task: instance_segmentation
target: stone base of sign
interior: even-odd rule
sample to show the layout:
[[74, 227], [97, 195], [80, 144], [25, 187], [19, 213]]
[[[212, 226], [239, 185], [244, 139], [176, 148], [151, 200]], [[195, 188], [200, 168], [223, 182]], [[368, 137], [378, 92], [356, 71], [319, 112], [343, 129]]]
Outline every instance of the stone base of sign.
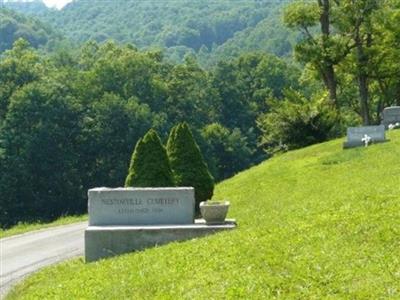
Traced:
[[[365, 143], [361, 141], [360, 142], [356, 141], [347, 142], [349, 141], [343, 143], [343, 149], [347, 149], [359, 147], [365, 147]], [[388, 138], [387, 140], [381, 141], [376, 141], [370, 142], [370, 145], [375, 144], [388, 142], [390, 141]]]
[[175, 241], [182, 241], [215, 233], [221, 231], [234, 229], [237, 225], [235, 219], [227, 219], [224, 224], [216, 225], [207, 225], [204, 219], [197, 219], [194, 224], [184, 225], [159, 225], [137, 226], [89, 226], [85, 231], [85, 262], [92, 262], [101, 259], [144, 249], [169, 243]]

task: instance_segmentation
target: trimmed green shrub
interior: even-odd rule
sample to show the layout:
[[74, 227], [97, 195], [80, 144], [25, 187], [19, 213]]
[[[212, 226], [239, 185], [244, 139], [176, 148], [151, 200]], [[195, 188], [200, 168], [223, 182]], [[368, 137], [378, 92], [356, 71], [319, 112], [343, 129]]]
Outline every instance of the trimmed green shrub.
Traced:
[[336, 110], [332, 108], [325, 94], [315, 94], [310, 98], [295, 90], [285, 90], [285, 99], [269, 99], [268, 103], [269, 107], [269, 111], [259, 116], [257, 121], [258, 127], [262, 131], [261, 142], [261, 146], [265, 149], [267, 153], [272, 154], [276, 152], [297, 149], [328, 140], [342, 135], [349, 122], [346, 119], [356, 120], [355, 115], [350, 118], [346, 117], [347, 113], [338, 114]]
[[142, 139], [137, 142], [131, 161], [128, 175], [125, 182], [125, 187], [162, 187], [175, 186], [170, 166], [166, 152], [165, 147], [163, 146], [159, 137], [155, 130], [150, 129]]
[[196, 211], [199, 212], [199, 203], [212, 198], [214, 187], [214, 180], [203, 158], [199, 147], [194, 139], [187, 123], [181, 123], [172, 128], [167, 143], [167, 152], [174, 178], [175, 182], [177, 186], [191, 186], [195, 188]]

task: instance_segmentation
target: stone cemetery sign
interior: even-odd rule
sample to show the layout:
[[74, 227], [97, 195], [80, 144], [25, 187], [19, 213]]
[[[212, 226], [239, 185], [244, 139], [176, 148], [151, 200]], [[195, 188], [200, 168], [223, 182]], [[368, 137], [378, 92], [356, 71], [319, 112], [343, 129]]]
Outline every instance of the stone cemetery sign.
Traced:
[[363, 146], [365, 145], [365, 141], [368, 140], [372, 143], [386, 142], [385, 129], [384, 125], [377, 126], [373, 126], [351, 127], [347, 128], [347, 140], [342, 147], [349, 148]]
[[179, 187], [175, 188], [95, 188], [89, 190], [88, 195], [89, 226], [124, 225], [151, 225], [174, 224], [194, 224], [194, 209], [195, 205], [194, 192], [194, 188]]
[[89, 262], [108, 257], [168, 243], [174, 241], [182, 241], [224, 230], [234, 229], [236, 225], [235, 220], [227, 220], [223, 225], [208, 225], [202, 220], [194, 220], [195, 206], [194, 188], [188, 187], [144, 188], [103, 188], [89, 189], [88, 196], [89, 225], [85, 231], [85, 261]]
[[387, 130], [390, 124], [393, 124], [400, 123], [400, 106], [394, 106], [392, 107], [388, 107], [383, 110], [382, 117], [382, 125], [384, 125]]

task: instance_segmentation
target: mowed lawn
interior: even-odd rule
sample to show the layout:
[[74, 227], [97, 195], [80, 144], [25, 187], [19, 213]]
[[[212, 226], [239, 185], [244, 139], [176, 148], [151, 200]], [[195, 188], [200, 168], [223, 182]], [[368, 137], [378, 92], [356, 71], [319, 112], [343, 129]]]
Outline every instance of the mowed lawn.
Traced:
[[232, 202], [229, 217], [237, 219], [239, 226], [237, 230], [180, 243], [176, 243], [86, 265], [81, 258], [42, 270], [15, 288], [8, 299], [260, 299], [400, 299], [400, 130], [389, 133], [390, 142], [369, 147], [342, 151], [342, 139], [283, 154], [236, 176], [218, 185], [214, 199], [228, 199]]

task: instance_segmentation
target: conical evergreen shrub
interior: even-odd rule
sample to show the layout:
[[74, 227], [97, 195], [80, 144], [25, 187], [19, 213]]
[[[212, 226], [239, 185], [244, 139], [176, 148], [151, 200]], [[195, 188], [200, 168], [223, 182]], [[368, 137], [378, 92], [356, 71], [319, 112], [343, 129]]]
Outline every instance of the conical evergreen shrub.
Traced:
[[214, 180], [203, 158], [199, 147], [194, 139], [189, 127], [187, 123], [181, 123], [172, 128], [167, 143], [167, 152], [174, 178], [175, 182], [177, 186], [191, 186], [195, 188], [196, 210], [199, 213], [199, 203], [212, 198], [214, 187]]
[[150, 129], [142, 139], [137, 142], [131, 161], [128, 175], [125, 182], [125, 187], [164, 187], [175, 186], [172, 173], [166, 151], [164, 146], [163, 146], [159, 137], [155, 130]]

